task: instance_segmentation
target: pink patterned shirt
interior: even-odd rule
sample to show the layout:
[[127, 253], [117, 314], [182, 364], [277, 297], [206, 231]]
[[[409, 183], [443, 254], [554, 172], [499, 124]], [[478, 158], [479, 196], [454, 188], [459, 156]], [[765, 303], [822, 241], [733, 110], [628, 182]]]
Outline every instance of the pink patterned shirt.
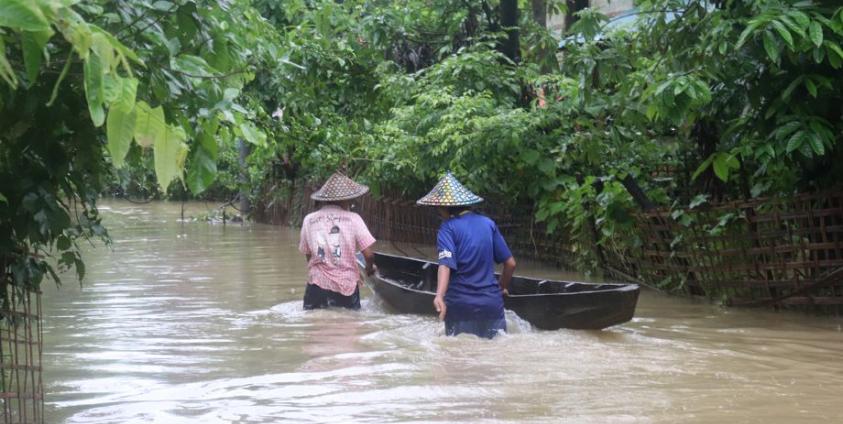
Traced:
[[360, 216], [356, 213], [348, 211], [334, 205], [325, 205], [319, 210], [308, 214], [303, 220], [299, 248], [300, 252], [311, 257], [308, 263], [309, 273], [309, 283], [348, 296], [353, 293], [360, 279], [360, 275], [356, 261], [355, 254], [373, 245], [375, 240]]

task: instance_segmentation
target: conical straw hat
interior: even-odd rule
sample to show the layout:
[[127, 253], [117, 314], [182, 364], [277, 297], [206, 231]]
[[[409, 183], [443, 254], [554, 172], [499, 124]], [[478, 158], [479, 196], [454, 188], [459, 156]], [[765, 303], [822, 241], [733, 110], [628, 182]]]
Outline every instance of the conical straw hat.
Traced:
[[460, 183], [449, 171], [435, 186], [428, 194], [417, 201], [417, 204], [429, 206], [443, 206], [447, 207], [456, 206], [468, 206], [482, 202], [483, 198], [477, 196]]
[[340, 201], [353, 199], [365, 194], [370, 190], [367, 186], [357, 183], [343, 174], [337, 172], [332, 174], [322, 187], [311, 195], [312, 200], [327, 202], [334, 201]]

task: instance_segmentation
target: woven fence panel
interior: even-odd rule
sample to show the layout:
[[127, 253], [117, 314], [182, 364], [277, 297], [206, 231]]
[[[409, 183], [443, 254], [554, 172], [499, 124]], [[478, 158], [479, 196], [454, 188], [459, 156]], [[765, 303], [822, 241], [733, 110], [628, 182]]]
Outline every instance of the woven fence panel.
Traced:
[[[681, 225], [664, 210], [638, 214], [638, 224], [643, 243], [637, 268], [629, 271], [642, 276], [645, 280], [658, 283], [667, 279], [683, 279], [690, 292], [696, 294], [719, 293], [730, 304], [787, 304], [843, 305], [843, 281], [834, 276], [843, 265], [843, 193], [821, 193], [787, 198], [772, 198], [718, 205], [704, 210], [685, 211], [694, 221], [689, 225]], [[725, 215], [733, 218], [723, 221]]]
[[42, 346], [41, 307], [40, 294], [12, 288], [7, 286], [3, 288], [3, 303], [0, 309], [0, 375], [0, 400], [3, 409], [2, 422], [10, 424], [27, 423], [42, 423], [44, 402], [42, 378]]

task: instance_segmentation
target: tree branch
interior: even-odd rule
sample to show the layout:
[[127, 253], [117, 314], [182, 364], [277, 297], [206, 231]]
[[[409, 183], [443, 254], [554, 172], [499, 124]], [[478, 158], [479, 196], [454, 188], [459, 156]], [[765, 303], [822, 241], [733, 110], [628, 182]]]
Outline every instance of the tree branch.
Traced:
[[643, 190], [637, 182], [631, 175], [627, 175], [621, 182], [631, 196], [642, 210], [646, 211], [654, 209], [656, 206]]

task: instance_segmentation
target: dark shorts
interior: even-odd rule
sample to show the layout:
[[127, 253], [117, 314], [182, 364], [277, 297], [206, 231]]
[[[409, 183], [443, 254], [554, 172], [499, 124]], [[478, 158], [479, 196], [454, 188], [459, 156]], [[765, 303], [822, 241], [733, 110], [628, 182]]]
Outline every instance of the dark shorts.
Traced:
[[482, 338], [492, 339], [500, 332], [505, 332], [506, 328], [506, 323], [505, 318], [465, 320], [449, 320], [446, 316], [445, 323], [446, 336], [455, 336], [462, 333], [466, 333], [473, 334]]
[[355, 291], [349, 296], [345, 296], [339, 293], [324, 289], [314, 284], [306, 284], [306, 289], [303, 302], [305, 310], [319, 309], [333, 307], [341, 307], [356, 310], [361, 308], [359, 292], [359, 288], [355, 288]]

